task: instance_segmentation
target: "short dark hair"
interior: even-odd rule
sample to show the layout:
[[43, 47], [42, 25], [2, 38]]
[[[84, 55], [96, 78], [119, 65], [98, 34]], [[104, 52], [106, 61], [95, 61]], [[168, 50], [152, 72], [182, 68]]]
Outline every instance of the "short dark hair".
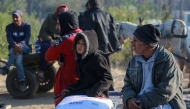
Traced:
[[99, 6], [100, 5], [100, 1], [98, 0], [88, 0], [88, 3], [92, 6]]

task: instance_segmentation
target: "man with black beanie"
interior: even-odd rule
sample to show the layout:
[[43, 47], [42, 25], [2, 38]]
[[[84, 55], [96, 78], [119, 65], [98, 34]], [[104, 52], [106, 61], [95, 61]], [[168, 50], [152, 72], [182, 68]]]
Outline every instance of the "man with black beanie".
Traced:
[[[89, 9], [86, 11], [85, 10], [84, 16], [82, 21], [85, 21], [81, 23], [82, 25], [82, 30], [93, 30], [97, 33], [98, 39], [98, 50], [106, 59], [110, 66], [109, 56], [115, 52], [121, 50], [121, 46], [116, 35], [116, 31], [115, 24], [114, 20], [111, 14], [102, 10], [100, 6], [100, 1], [98, 0], [88, 0], [88, 5]], [[114, 89], [112, 84], [110, 90], [114, 90]]]
[[159, 39], [161, 34], [160, 34], [159, 30], [152, 25], [149, 24], [138, 27], [133, 34], [134, 34], [132, 46], [136, 54], [129, 62], [124, 80], [124, 87], [122, 88], [124, 109], [186, 109], [186, 106], [183, 99], [182, 83], [183, 73], [178, 66], [172, 54], [161, 46], [158, 45]]

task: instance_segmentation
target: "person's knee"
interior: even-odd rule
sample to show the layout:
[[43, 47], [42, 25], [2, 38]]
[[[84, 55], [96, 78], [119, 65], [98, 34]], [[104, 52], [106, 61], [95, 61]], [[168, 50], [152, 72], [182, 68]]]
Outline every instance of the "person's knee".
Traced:
[[10, 47], [9, 52], [10, 55], [13, 54], [13, 48], [11, 48]]
[[18, 65], [22, 65], [23, 57], [23, 55], [21, 54], [17, 56], [16, 61], [17, 66]]
[[47, 42], [41, 42], [41, 49], [45, 48], [44, 49], [51, 47], [49, 46], [51, 45]]
[[40, 54], [44, 56], [46, 51], [47, 51], [50, 46], [51, 45], [47, 42], [42, 42], [41, 45]]
[[29, 54], [30, 52], [30, 47], [28, 46], [23, 46], [22, 51], [24, 52], [22, 53]]

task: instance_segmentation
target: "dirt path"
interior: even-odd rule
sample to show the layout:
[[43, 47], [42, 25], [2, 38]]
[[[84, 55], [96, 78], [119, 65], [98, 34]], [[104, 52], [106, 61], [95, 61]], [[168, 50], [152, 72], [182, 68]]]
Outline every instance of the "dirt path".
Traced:
[[[9, 104], [13, 107], [10, 109], [54, 109], [53, 93], [53, 89], [45, 93], [37, 93], [33, 98], [29, 99], [14, 99], [7, 91], [5, 84], [6, 76], [4, 76], [0, 75], [0, 103], [4, 103]], [[115, 84], [114, 86], [115, 90], [120, 91], [122, 86], [123, 86], [123, 78], [125, 71], [121, 71], [116, 69], [114, 70], [112, 70], [114, 79]], [[57, 66], [56, 64], [55, 66]]]
[[[5, 84], [6, 76], [4, 76], [0, 75], [0, 103], [4, 102], [3, 103], [9, 104], [13, 107], [10, 109], [54, 109], [53, 98], [53, 89], [45, 93], [37, 93], [33, 98], [29, 99], [15, 99], [8, 94]], [[123, 80], [125, 73], [125, 71], [120, 70], [116, 69], [112, 69], [112, 73], [114, 80], [114, 87], [116, 91], [120, 91], [123, 85]], [[186, 89], [186, 94], [184, 94], [184, 98], [188, 101], [190, 101], [190, 98], [189, 89]], [[187, 86], [189, 82], [188, 78], [189, 76], [188, 74], [184, 74], [187, 78], [184, 79], [184, 84]], [[190, 104], [190, 103], [186, 103], [189, 104]]]

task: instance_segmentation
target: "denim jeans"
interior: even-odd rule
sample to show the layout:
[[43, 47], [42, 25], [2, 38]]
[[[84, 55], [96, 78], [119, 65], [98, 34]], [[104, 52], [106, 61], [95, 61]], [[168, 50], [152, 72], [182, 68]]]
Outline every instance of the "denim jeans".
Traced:
[[41, 45], [41, 41], [38, 39], [35, 43], [34, 47], [35, 45], [35, 49], [36, 53], [40, 53]]
[[10, 67], [16, 59], [16, 63], [17, 73], [19, 81], [24, 81], [25, 79], [24, 71], [23, 64], [23, 54], [30, 54], [28, 53], [30, 53], [30, 47], [26, 45], [22, 47], [22, 52], [24, 53], [22, 54], [20, 54], [14, 55], [13, 50], [13, 48], [10, 48], [9, 53], [10, 54], [7, 64], [6, 62], [6, 66], [9, 70], [10, 68]]
[[46, 69], [47, 61], [45, 59], [45, 54], [49, 47], [50, 47], [50, 43], [48, 42], [42, 41], [41, 43], [40, 56], [40, 68], [38, 68], [42, 71], [45, 71]]

